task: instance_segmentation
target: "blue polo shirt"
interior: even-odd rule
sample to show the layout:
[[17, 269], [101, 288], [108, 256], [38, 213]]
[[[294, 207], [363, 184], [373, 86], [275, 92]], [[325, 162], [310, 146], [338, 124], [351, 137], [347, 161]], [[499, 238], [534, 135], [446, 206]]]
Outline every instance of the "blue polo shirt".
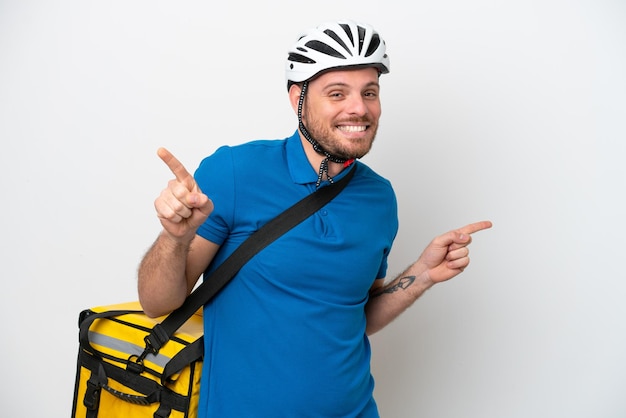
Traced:
[[[357, 162], [356, 173], [345, 189], [330, 203], [253, 257], [240, 272], [205, 308], [205, 351], [199, 417], [239, 418], [254, 417], [379, 417], [372, 395], [375, 384], [370, 372], [370, 345], [365, 333], [366, 320], [364, 310], [370, 288], [375, 280], [385, 277], [388, 255], [398, 228], [396, 199], [390, 183], [361, 162]], [[198, 231], [199, 235], [221, 246], [207, 273], [211, 272], [248, 237], [273, 217], [315, 190], [317, 171], [308, 163], [298, 132], [284, 140], [262, 140], [231, 147], [223, 147], [202, 161], [194, 176], [201, 190], [213, 200], [215, 209]]]

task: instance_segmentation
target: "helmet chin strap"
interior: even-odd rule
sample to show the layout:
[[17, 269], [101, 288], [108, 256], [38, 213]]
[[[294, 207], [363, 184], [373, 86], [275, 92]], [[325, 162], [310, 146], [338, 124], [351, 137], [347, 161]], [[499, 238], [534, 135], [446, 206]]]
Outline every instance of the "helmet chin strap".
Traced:
[[305, 95], [308, 88], [308, 81], [304, 81], [302, 86], [301, 93], [299, 98], [297, 116], [298, 116], [299, 128], [303, 135], [312, 146], [315, 151], [325, 157], [321, 162], [318, 173], [318, 178], [316, 182], [316, 189], [320, 186], [323, 177], [325, 174], [330, 184], [334, 183], [334, 179], [328, 174], [328, 162], [329, 160], [336, 163], [342, 163], [348, 165], [355, 159], [342, 158], [331, 154], [322, 147], [317, 140], [315, 140], [306, 128], [302, 120], [302, 111]]

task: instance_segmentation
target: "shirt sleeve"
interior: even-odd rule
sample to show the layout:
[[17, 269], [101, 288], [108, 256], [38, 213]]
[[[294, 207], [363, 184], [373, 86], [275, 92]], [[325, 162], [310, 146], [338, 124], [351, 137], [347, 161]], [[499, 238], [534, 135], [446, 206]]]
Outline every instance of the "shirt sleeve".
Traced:
[[397, 201], [395, 193], [389, 182], [389, 189], [390, 195], [387, 200], [389, 203], [387, 207], [388, 211], [387, 214], [388, 220], [387, 224], [388, 226], [387, 235], [388, 233], [389, 246], [384, 251], [381, 263], [376, 279], [382, 279], [386, 278], [388, 267], [388, 257], [390, 253], [399, 228]]
[[210, 156], [203, 159], [194, 174], [195, 179], [202, 192], [208, 196], [212, 201], [214, 205], [214, 209], [206, 221], [197, 229], [197, 234], [206, 239], [219, 245], [222, 245], [233, 227], [234, 199], [235, 194], [233, 161], [231, 148], [227, 146], [223, 146]]

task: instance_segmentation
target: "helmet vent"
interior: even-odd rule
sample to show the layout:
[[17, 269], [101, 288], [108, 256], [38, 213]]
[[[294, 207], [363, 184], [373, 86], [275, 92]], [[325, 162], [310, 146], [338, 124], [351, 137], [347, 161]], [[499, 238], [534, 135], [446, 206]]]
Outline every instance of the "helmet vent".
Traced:
[[346, 35], [349, 37], [350, 41], [354, 47], [354, 40], [352, 32], [349, 25], [345, 24], [340, 24], [341, 28], [345, 31]]
[[303, 55], [295, 53], [289, 53], [288, 60], [289, 61], [302, 63], [311, 64], [315, 64], [315, 61]]
[[319, 52], [336, 58], [345, 59], [346, 57], [337, 51], [333, 48], [326, 44], [317, 40], [312, 40], [304, 44], [308, 47]]
[[362, 49], [365, 38], [366, 29], [360, 26], [358, 26], [359, 44], [359, 56], [362, 52]]
[[[350, 51], [350, 49], [344, 42], [337, 34], [337, 33], [329, 29], [328, 29], [323, 32], [334, 40], [344, 48], [348, 54], [353, 55]], [[350, 40], [353, 44], [354, 42], [351, 36], [350, 35]]]
[[368, 57], [374, 53], [376, 51], [380, 44], [380, 38], [378, 34], [374, 34], [371, 39], [370, 43], [366, 52], [365, 56]]

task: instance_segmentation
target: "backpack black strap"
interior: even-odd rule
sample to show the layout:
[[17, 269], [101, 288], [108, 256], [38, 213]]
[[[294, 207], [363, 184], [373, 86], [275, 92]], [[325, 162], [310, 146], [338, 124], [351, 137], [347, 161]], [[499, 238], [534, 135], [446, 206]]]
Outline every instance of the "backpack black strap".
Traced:
[[159, 324], [155, 326], [149, 335], [145, 337], [147, 351], [156, 354], [160, 348], [195, 312], [212, 298], [237, 273], [246, 262], [276, 239], [291, 229], [318, 210], [340, 193], [354, 175], [357, 166], [356, 162], [347, 174], [341, 179], [327, 186], [320, 188], [292, 206], [270, 221], [253, 234], [245, 241], [207, 278], [188, 296], [183, 305], [171, 313]]

